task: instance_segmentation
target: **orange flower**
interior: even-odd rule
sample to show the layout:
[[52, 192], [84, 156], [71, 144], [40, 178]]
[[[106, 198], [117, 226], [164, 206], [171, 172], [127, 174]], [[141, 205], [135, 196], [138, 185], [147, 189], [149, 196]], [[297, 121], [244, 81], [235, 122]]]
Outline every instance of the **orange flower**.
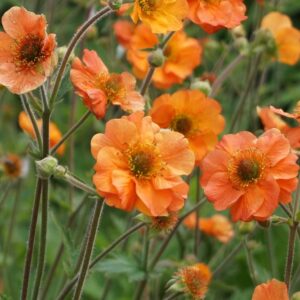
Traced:
[[4, 174], [9, 177], [12, 178], [17, 178], [21, 176], [22, 172], [22, 161], [20, 157], [14, 154], [7, 154], [6, 156], [0, 159], [0, 163], [2, 164], [4, 170]]
[[56, 46], [55, 35], [53, 34], [47, 35], [46, 30], [47, 25], [44, 15], [37, 15], [28, 11], [22, 7], [11, 7], [2, 17], [2, 24], [5, 32], [0, 32], [0, 84], [4, 85], [12, 92], [18, 94], [22, 94], [35, 89], [43, 84], [52, 71], [55, 61], [54, 50]]
[[202, 159], [208, 152], [212, 150], [217, 142], [217, 136], [224, 128], [225, 123], [224, 118], [220, 115], [221, 107], [218, 102], [208, 97], [202, 92], [195, 90], [180, 90], [171, 95], [169, 94], [164, 94], [156, 99], [150, 113], [153, 121], [163, 128], [168, 128], [181, 133], [189, 140], [190, 147], [195, 152], [196, 164], [199, 164]]
[[179, 278], [180, 282], [183, 286], [183, 291], [191, 295], [195, 299], [203, 299], [208, 290], [208, 286], [210, 283], [212, 277], [212, 273], [207, 265], [203, 263], [199, 263], [192, 266], [185, 267], [180, 270], [177, 275]]
[[287, 117], [297, 119], [297, 114], [291, 114], [287, 113], [280, 109], [275, 108], [271, 106], [270, 108], [266, 107], [262, 108], [258, 107], [257, 111], [265, 130], [271, 129], [272, 128], [276, 128], [280, 130], [286, 137], [289, 141], [291, 145], [294, 149], [300, 148], [300, 126], [295, 127], [291, 127], [284, 121], [282, 119], [278, 114]]
[[220, 210], [230, 208], [232, 216], [234, 221], [240, 220], [247, 221], [254, 219], [261, 221], [266, 220], [274, 211], [277, 207], [279, 203], [289, 203], [291, 200], [291, 194], [296, 188], [298, 182], [297, 177], [299, 167], [296, 162], [298, 157], [291, 153], [291, 148], [288, 140], [276, 129], [267, 130], [261, 137], [257, 138], [251, 133], [246, 131], [235, 134], [225, 135], [214, 151], [208, 154], [204, 159], [202, 163], [202, 168], [203, 174], [200, 182], [209, 201], [213, 202], [215, 209]]
[[152, 217], [151, 218], [151, 223], [150, 225], [153, 230], [160, 232], [168, 232], [173, 229], [176, 224], [178, 220], [178, 216], [177, 212], [171, 212], [168, 216]]
[[96, 160], [95, 173], [93, 180], [99, 194], [104, 197], [107, 204], [125, 210], [129, 211], [135, 208], [147, 215], [154, 216], [165, 216], [182, 208], [188, 191], [188, 186], [179, 176], [188, 174], [192, 171], [194, 163], [194, 157], [188, 146], [188, 141], [179, 133], [160, 130], [159, 126], [152, 122], [151, 117], [144, 117], [143, 112], [137, 112], [127, 117], [111, 120], [106, 125], [105, 133], [95, 135], [91, 142], [92, 155]]
[[256, 287], [253, 294], [252, 299], [253, 300], [289, 300], [288, 292], [286, 284], [275, 279], [273, 279], [265, 283], [261, 284], [257, 286]]
[[115, 34], [118, 41], [121, 46], [126, 49], [129, 47], [132, 35], [133, 35], [135, 27], [131, 22], [124, 20], [118, 20], [120, 21], [116, 21], [113, 27], [114, 29]]
[[[197, 40], [193, 38], [188, 38], [184, 31], [179, 31], [171, 38], [164, 52], [165, 57], [165, 61], [163, 65], [155, 70], [153, 77], [153, 82], [155, 87], [163, 89], [166, 89], [175, 84], [181, 84], [186, 78], [192, 74], [194, 69], [201, 63], [202, 48]], [[149, 68], [148, 57], [149, 54], [143, 49], [148, 48], [153, 48], [158, 44], [158, 40], [157, 36], [153, 34], [147, 26], [140, 24], [136, 28], [131, 40], [127, 54], [127, 59], [133, 66], [133, 72], [136, 77], [140, 79], [144, 78]]]
[[271, 12], [264, 17], [262, 21], [261, 28], [269, 30], [272, 34], [275, 40], [277, 48], [277, 57], [278, 61], [286, 64], [293, 65], [297, 63], [300, 57], [300, 31], [292, 26], [292, 22], [288, 16], [277, 12]]
[[134, 0], [134, 6], [133, 11], [131, 17], [134, 23], [137, 23], [139, 19], [146, 25], [150, 26], [152, 33], [166, 33], [170, 31], [177, 31], [181, 29], [183, 25], [183, 20], [188, 14], [188, 5], [186, 1], [187, 0]]
[[188, 0], [190, 8], [190, 12], [189, 17], [193, 22], [201, 26], [203, 30], [209, 33], [213, 33], [223, 28], [231, 29], [241, 24], [241, 22], [248, 18], [245, 15], [246, 7], [242, 0]]
[[123, 109], [127, 111], [136, 111], [144, 109], [144, 98], [139, 93], [135, 91], [136, 80], [131, 74], [124, 72], [120, 74], [110, 73], [96, 52], [85, 49], [83, 56], [83, 63], [79, 58], [75, 58], [73, 62], [70, 75], [77, 94], [83, 98], [84, 103], [95, 116], [99, 119], [105, 115], [107, 105], [111, 103], [114, 105], [118, 105]]
[[206, 234], [214, 237], [223, 243], [226, 243], [230, 241], [234, 235], [234, 231], [233, 230], [232, 225], [226, 217], [220, 214], [216, 214], [209, 218], [200, 218], [199, 223], [200, 230]]
[[[34, 139], [36, 138], [33, 126], [30, 119], [26, 114], [25, 112], [21, 112], [19, 115], [19, 125], [22, 130]], [[51, 148], [55, 146], [61, 139], [62, 135], [60, 131], [56, 125], [54, 123], [50, 122], [49, 127], [49, 147]], [[57, 152], [59, 155], [63, 155], [65, 150], [65, 145], [63, 144], [58, 148]], [[40, 120], [37, 120], [37, 124], [40, 130], [42, 129], [42, 119], [38, 119]]]
[[190, 214], [184, 219], [183, 224], [189, 229], [194, 229], [199, 226], [199, 218], [198, 220], [196, 212], [194, 212]]

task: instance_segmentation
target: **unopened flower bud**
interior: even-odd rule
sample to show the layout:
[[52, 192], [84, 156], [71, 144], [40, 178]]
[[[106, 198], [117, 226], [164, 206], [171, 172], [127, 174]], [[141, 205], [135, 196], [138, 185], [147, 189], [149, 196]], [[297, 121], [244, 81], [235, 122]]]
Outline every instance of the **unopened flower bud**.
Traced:
[[238, 227], [239, 233], [243, 235], [249, 234], [249, 233], [253, 232], [253, 231], [255, 227], [255, 226], [254, 222], [240, 222], [239, 226]]
[[51, 156], [49, 156], [39, 161], [35, 161], [37, 173], [39, 178], [46, 179], [47, 179], [54, 174], [55, 170], [58, 165], [58, 163], [57, 159]]
[[111, 9], [115, 10], [119, 10], [121, 7], [123, 3], [123, 1], [121, 0], [109, 0], [108, 5], [109, 5]]
[[258, 223], [261, 227], [265, 228], [269, 228], [271, 223], [270, 220], [267, 220], [263, 221], [258, 221]]
[[[68, 46], [61, 46], [56, 49], [56, 52], [58, 60], [62, 60], [66, 53], [68, 48], [66, 47]], [[68, 59], [68, 62], [71, 62], [75, 57], [75, 55], [73, 51], [72, 52]]]
[[241, 37], [237, 39], [234, 42], [234, 46], [235, 46], [238, 51], [239, 49], [240, 54], [245, 55], [247, 55], [249, 52], [249, 44], [248, 40], [244, 37]]
[[269, 56], [272, 57], [276, 56], [277, 50], [277, 46], [274, 37], [270, 31], [265, 29], [261, 29], [257, 31], [256, 30], [255, 39], [252, 44], [252, 51], [256, 53], [261, 53], [263, 52]]
[[232, 35], [234, 39], [239, 39], [237, 38], [245, 37], [246, 35], [245, 29], [244, 29], [243, 25], [240, 25], [236, 27], [231, 30]]
[[300, 291], [295, 293], [292, 295], [292, 296], [291, 300], [300, 300]]
[[89, 28], [87, 31], [86, 35], [87, 39], [91, 39], [90, 40], [97, 38], [98, 34], [98, 30], [96, 26], [95, 25], [90, 27]]
[[149, 64], [153, 67], [159, 67], [163, 65], [165, 58], [162, 49], [156, 49], [149, 55], [148, 60]]
[[190, 88], [193, 90], [198, 90], [202, 92], [206, 95], [209, 95], [211, 93], [212, 89], [210, 84], [208, 80], [203, 81], [199, 80], [196, 80], [192, 82]]

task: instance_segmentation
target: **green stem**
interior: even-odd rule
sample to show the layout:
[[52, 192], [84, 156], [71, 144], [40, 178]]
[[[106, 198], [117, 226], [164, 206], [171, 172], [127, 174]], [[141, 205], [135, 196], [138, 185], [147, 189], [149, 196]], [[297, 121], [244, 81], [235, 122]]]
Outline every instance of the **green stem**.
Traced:
[[[89, 269], [93, 268], [96, 264], [112, 251], [118, 245], [125, 240], [133, 233], [144, 226], [146, 225], [143, 223], [139, 223], [131, 228], [122, 235], [117, 239], [109, 246], [93, 259], [89, 266]], [[60, 293], [57, 299], [58, 300], [62, 300], [66, 298], [66, 297], [72, 289], [79, 277], [79, 274], [75, 275], [70, 282], [66, 284]]]
[[80, 118], [80, 120], [76, 123], [68, 130], [57, 144], [50, 150], [50, 154], [53, 155], [64, 142], [86, 121], [91, 114], [91, 113], [92, 112], [88, 111]]
[[276, 278], [277, 276], [276, 259], [275, 254], [274, 256], [274, 251], [272, 233], [272, 228], [271, 225], [268, 229], [267, 227], [266, 234], [268, 255], [269, 259], [270, 265], [271, 270], [272, 278]]
[[25, 95], [26, 96], [21, 96], [21, 98], [22, 104], [25, 110], [25, 111], [29, 117], [31, 122], [33, 126], [34, 132], [37, 140], [38, 146], [40, 151], [42, 151], [42, 139], [40, 131], [38, 127], [36, 119], [32, 110], [29, 104], [29, 102], [27, 96]]
[[[199, 229], [198, 225], [199, 215], [200, 217], [199, 209], [197, 209], [196, 212], [195, 216], [196, 220], [195, 225], [196, 223], [195, 229], [194, 236], [195, 234], [194, 245], [194, 251], [195, 257], [198, 257], [199, 252], [200, 238], [200, 227]], [[196, 169], [196, 202], [197, 204], [200, 200], [199, 195], [200, 197], [200, 187], [199, 183], [200, 171], [198, 167]]]
[[35, 196], [32, 213], [30, 228], [29, 233], [28, 243], [23, 276], [23, 282], [22, 287], [21, 298], [22, 300], [26, 300], [27, 299], [29, 280], [30, 275], [32, 258], [33, 254], [35, 237], [36, 227], [37, 223], [39, 206], [40, 202], [42, 187], [42, 180], [38, 178], [36, 186]]
[[290, 228], [288, 244], [288, 249], [286, 262], [285, 269], [285, 273], [284, 280], [287, 286], [288, 290], [289, 290], [292, 276], [293, 266], [294, 255], [295, 247], [295, 240], [297, 231], [298, 223], [293, 223], [293, 224]]
[[83, 37], [89, 28], [91, 26], [98, 21], [102, 19], [106, 16], [112, 13], [114, 11], [108, 6], [106, 6], [92, 17], [84, 23], [81, 26], [76, 32], [71, 40], [69, 44], [66, 52], [63, 58], [58, 71], [55, 81], [50, 99], [50, 107], [53, 108], [61, 83], [70, 55], [78, 43]]
[[175, 293], [171, 295], [164, 299], [167, 300], [173, 300], [177, 298], [182, 295], [183, 295], [183, 292], [179, 292]]
[[244, 242], [244, 244], [246, 252], [247, 262], [249, 270], [249, 273], [251, 278], [254, 285], [255, 287], [258, 283], [258, 282], [254, 265], [253, 257], [251, 251], [251, 250], [248, 245], [248, 239], [245, 239]]
[[96, 199], [95, 209], [87, 241], [86, 248], [84, 255], [83, 261], [79, 275], [76, 288], [73, 296], [73, 300], [77, 300], [81, 299], [81, 296], [83, 289], [84, 284], [88, 271], [91, 258], [92, 252], [96, 238], [97, 233], [101, 218], [104, 206], [104, 201], [103, 201], [99, 199], [97, 201]]
[[14, 186], [12, 185], [14, 184], [10, 183], [6, 185], [2, 195], [1, 194], [0, 203], [0, 209], [1, 209], [7, 198], [11, 189]]

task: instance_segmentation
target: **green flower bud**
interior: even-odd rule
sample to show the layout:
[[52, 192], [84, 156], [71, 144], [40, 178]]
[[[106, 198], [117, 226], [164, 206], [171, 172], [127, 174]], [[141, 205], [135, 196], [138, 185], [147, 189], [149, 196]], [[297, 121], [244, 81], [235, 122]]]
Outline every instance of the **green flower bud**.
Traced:
[[198, 90], [202, 92], [206, 95], [208, 96], [211, 93], [212, 89], [211, 85], [210, 84], [206, 79], [206, 81], [196, 80], [192, 82], [190, 88], [193, 90]]
[[43, 179], [47, 179], [54, 174], [55, 170], [58, 165], [58, 163], [57, 159], [51, 156], [49, 156], [39, 161], [35, 161], [37, 173], [39, 178]]
[[295, 293], [292, 295], [292, 296], [291, 300], [300, 300], [300, 291]]
[[161, 49], [156, 49], [149, 55], [148, 60], [149, 64], [153, 67], [159, 67], [163, 65], [165, 60], [165, 55], [164, 57], [163, 50]]
[[121, 0], [109, 0], [108, 5], [109, 5], [111, 9], [116, 10], [120, 9], [120, 8], [123, 3], [123, 1]]
[[239, 233], [243, 235], [249, 234], [249, 233], [253, 232], [253, 231], [255, 227], [255, 223], [253, 222], [240, 222], [238, 226]]

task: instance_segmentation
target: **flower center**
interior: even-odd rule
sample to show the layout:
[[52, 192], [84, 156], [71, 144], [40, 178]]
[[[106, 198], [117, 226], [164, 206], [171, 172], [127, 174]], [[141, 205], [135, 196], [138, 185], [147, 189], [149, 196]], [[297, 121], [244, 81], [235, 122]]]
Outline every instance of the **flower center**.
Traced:
[[28, 35], [19, 43], [17, 51], [17, 59], [18, 63], [24, 66], [32, 67], [33, 66], [40, 62], [44, 57], [45, 56], [43, 52], [43, 41], [40, 36], [34, 35]]
[[229, 161], [228, 167], [228, 171], [229, 177], [231, 181], [235, 188], [239, 189], [243, 189], [247, 188], [250, 184], [254, 184], [258, 182], [264, 175], [264, 171], [267, 165], [267, 161], [265, 155], [259, 149], [255, 148], [251, 148], [247, 149], [238, 151], [233, 155]]
[[127, 154], [128, 160], [129, 168], [131, 172], [136, 178], [143, 179], [147, 179], [151, 177], [156, 175], [161, 168], [162, 164], [160, 159], [160, 155], [157, 152], [153, 145], [143, 144], [138, 144], [130, 147], [126, 154]]
[[183, 115], [178, 115], [171, 121], [171, 125], [170, 126], [172, 130], [179, 132], [186, 136], [187, 135], [190, 133], [193, 127], [193, 123], [191, 119], [187, 116]]
[[155, 8], [156, 0], [138, 0], [138, 3], [142, 10], [142, 11], [146, 13], [154, 10]]

